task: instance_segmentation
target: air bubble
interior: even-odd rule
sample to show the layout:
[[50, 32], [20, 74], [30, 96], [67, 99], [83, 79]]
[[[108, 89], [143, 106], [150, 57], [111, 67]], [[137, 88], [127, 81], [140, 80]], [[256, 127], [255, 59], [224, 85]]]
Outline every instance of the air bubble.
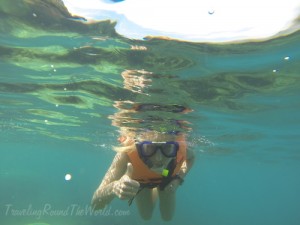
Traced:
[[216, 12], [212, 9], [208, 11], [209, 16], [210, 15], [212, 15]]
[[71, 174], [66, 174], [65, 176], [65, 180], [68, 181], [72, 179], [72, 178]]

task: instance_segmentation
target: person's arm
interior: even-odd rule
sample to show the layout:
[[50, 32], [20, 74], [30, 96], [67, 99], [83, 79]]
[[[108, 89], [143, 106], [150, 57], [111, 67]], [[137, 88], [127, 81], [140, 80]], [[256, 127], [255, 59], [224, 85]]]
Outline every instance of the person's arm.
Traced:
[[182, 184], [184, 177], [186, 176], [193, 165], [195, 158], [194, 152], [191, 150], [187, 150], [187, 154], [186, 159], [183, 163], [180, 170], [177, 175], [177, 179], [172, 180], [166, 187], [164, 190], [167, 191], [173, 192], [178, 188], [180, 184]]
[[119, 197], [121, 199], [130, 199], [135, 195], [139, 188], [139, 183], [136, 181], [131, 179], [130, 177], [132, 173], [133, 169], [131, 163], [128, 163], [129, 159], [126, 153], [117, 153], [109, 169], [106, 173], [101, 183], [95, 192], [92, 199], [92, 205], [94, 210], [102, 209], [113, 200], [115, 196]]
[[112, 201], [115, 196], [114, 192], [113, 191], [116, 180], [117, 181], [124, 175], [126, 168], [128, 160], [127, 155], [123, 153], [117, 153], [110, 167], [106, 173], [101, 183], [94, 193], [92, 200], [92, 205], [95, 210], [100, 209], [102, 209], [108, 204]]
[[181, 178], [184, 178], [192, 167], [194, 163], [195, 159], [195, 155], [193, 150], [187, 149], [187, 154], [186, 159], [182, 166], [181, 167], [181, 168], [178, 174]]

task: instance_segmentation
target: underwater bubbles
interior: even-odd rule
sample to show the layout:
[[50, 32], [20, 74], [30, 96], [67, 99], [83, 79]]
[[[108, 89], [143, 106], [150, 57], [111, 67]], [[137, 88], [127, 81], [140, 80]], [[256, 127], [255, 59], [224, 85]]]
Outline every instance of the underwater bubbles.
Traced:
[[208, 9], [208, 14], [211, 15], [212, 15], [216, 12], [212, 9], [210, 9], [209, 11]]
[[65, 176], [65, 180], [68, 181], [70, 181], [72, 178], [71, 174], [66, 174]]

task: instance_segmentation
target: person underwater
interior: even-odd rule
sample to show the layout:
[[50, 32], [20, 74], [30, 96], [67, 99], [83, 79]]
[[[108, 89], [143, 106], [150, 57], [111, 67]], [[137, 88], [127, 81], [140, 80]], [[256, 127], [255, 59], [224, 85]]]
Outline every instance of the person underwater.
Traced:
[[166, 132], [162, 133], [154, 131], [149, 131], [141, 133], [137, 136], [133, 135], [122, 135], [119, 139], [122, 146], [114, 148], [117, 152], [110, 167], [106, 173], [101, 183], [94, 193], [92, 200], [92, 205], [94, 210], [102, 209], [106, 206], [116, 197], [123, 200], [127, 200], [130, 206], [134, 199], [140, 214], [143, 219], [147, 220], [151, 219], [154, 210], [155, 204], [159, 198], [159, 207], [162, 219], [168, 221], [172, 219], [175, 210], [176, 196], [176, 191], [179, 186], [183, 184], [185, 177], [192, 167], [195, 158], [193, 151], [189, 150], [185, 139], [185, 135], [179, 132]]

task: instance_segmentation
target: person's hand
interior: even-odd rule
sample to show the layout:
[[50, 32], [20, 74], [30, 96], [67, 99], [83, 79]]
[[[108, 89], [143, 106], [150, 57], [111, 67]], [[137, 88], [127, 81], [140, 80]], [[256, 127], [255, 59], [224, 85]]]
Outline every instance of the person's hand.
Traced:
[[138, 182], [135, 180], [131, 179], [133, 171], [133, 167], [131, 163], [128, 163], [126, 173], [119, 179], [121, 180], [116, 181], [114, 187], [113, 186], [113, 191], [118, 198], [123, 199], [130, 199], [134, 197], [138, 191], [140, 186], [139, 182]]
[[180, 181], [179, 183], [178, 179], [174, 179], [165, 187], [164, 191], [171, 192], [175, 192], [180, 185]]

